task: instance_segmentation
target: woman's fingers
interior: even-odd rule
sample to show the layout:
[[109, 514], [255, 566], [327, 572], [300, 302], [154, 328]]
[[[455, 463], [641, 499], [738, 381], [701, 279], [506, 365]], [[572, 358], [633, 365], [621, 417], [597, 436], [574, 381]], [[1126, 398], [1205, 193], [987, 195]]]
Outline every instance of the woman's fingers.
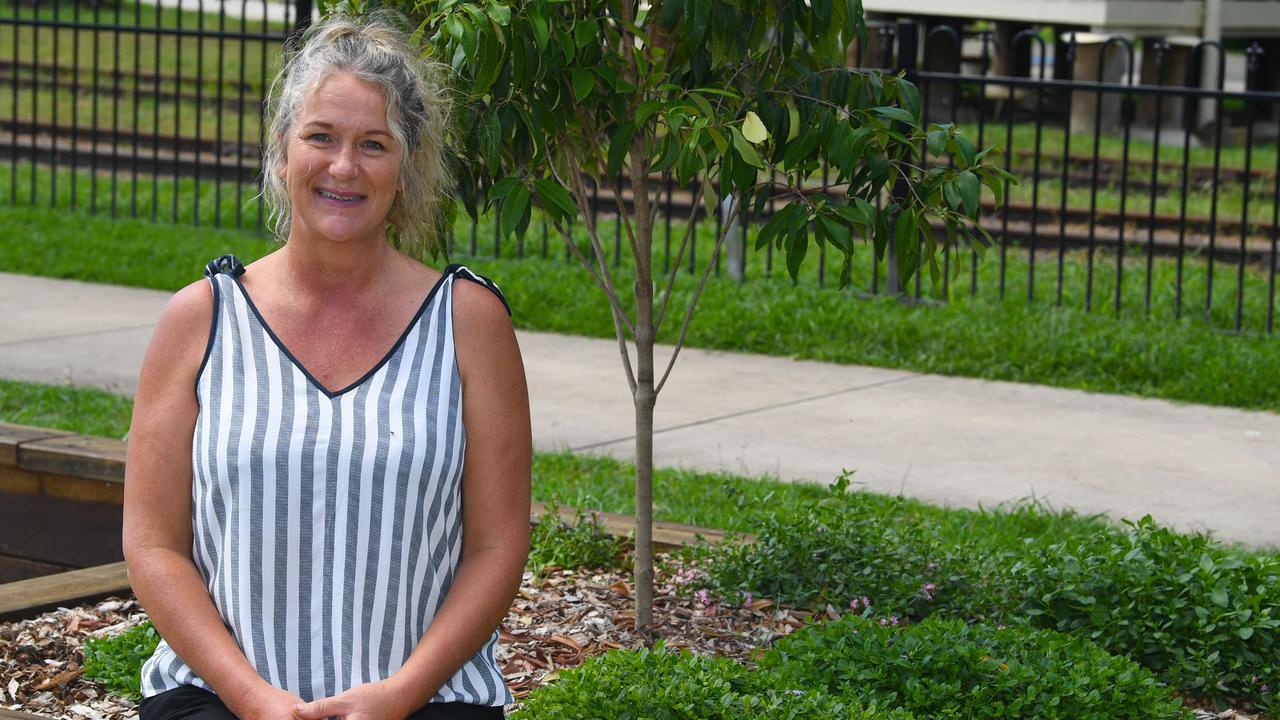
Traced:
[[308, 703], [301, 703], [294, 706], [294, 715], [301, 720], [321, 720], [327, 717], [340, 717], [344, 715], [340, 708], [342, 704], [339, 696], [329, 698], [324, 698]]

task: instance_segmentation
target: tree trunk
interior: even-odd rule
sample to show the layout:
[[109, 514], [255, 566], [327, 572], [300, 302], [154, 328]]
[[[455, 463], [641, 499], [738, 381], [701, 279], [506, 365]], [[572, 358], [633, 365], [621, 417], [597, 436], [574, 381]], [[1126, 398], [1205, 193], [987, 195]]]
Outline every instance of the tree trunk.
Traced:
[[656, 401], [654, 358], [654, 290], [650, 260], [652, 227], [648, 220], [648, 189], [643, 176], [633, 173], [633, 186], [637, 188], [639, 210], [637, 214], [637, 243], [641, 250], [637, 258], [635, 293], [636, 303], [635, 328], [637, 369], [634, 402], [636, 417], [636, 531], [635, 545], [636, 628], [647, 629], [653, 625], [652, 609], [653, 593], [652, 507], [653, 489], [653, 420]]

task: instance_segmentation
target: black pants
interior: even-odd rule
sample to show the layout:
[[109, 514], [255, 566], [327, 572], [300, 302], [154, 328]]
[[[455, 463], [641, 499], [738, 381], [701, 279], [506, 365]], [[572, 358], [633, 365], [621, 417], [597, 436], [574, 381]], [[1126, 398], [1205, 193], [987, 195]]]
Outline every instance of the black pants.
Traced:
[[[185, 685], [142, 700], [139, 710], [140, 720], [237, 720], [235, 716], [215, 694], [194, 686]], [[407, 720], [501, 720], [504, 716], [502, 707], [483, 706], [455, 702], [451, 703], [431, 703], [409, 715]]]

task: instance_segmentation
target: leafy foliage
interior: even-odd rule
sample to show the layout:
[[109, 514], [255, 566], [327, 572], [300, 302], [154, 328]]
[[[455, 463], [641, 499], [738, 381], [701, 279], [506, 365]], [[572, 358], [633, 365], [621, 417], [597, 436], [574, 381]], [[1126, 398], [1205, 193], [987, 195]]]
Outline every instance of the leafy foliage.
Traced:
[[[894, 243], [903, 281], [925, 265], [938, 277], [937, 251], [962, 241], [979, 249], [990, 241], [974, 221], [983, 184], [1000, 199], [1008, 176], [989, 162], [998, 150], [979, 150], [952, 125], [922, 126], [920, 93], [905, 77], [846, 69], [846, 47], [866, 30], [857, 0], [742, 2], [738, 0], [689, 0], [638, 4], [621, 0], [554, 2], [550, 0], [420, 0], [406, 9], [421, 21], [420, 33], [437, 58], [452, 65], [466, 99], [457, 139], [462, 201], [474, 218], [479, 207], [497, 207], [501, 234], [524, 232], [536, 203], [562, 230], [578, 216], [589, 196], [582, 177], [610, 187], [627, 174], [633, 189], [655, 172], [684, 186], [695, 182], [708, 215], [731, 193], [758, 213], [771, 195], [786, 204], [764, 227], [757, 245], [775, 244], [794, 276], [812, 243], [829, 246], [849, 260], [856, 239], [872, 239], [879, 257]], [[651, 246], [644, 216], [650, 203], [637, 197], [637, 227], [627, 229], [636, 254], [647, 254]], [[949, 163], [917, 172], [912, 161], [926, 148]], [[824, 187], [818, 179], [825, 164], [836, 178]], [[876, 201], [900, 182], [897, 193], [879, 208]], [[934, 234], [934, 224], [945, 230], [940, 243]]]
[[552, 566], [571, 569], [608, 567], [617, 566], [625, 551], [625, 540], [609, 535], [597, 513], [589, 513], [579, 507], [572, 523], [563, 522], [555, 505], [547, 505], [543, 516], [531, 531], [530, 550], [527, 567], [535, 573], [540, 573], [546, 568]]
[[761, 661], [759, 670], [839, 696], [855, 693], [892, 707], [902, 707], [921, 717], [952, 718], [1110, 720], [1116, 718], [1189, 719], [1192, 713], [1148, 671], [1126, 658], [1113, 656], [1088, 641], [1060, 633], [1017, 627], [996, 628], [933, 619], [908, 627], [895, 627], [854, 616], [806, 628], [779, 641]]
[[93, 638], [86, 641], [83, 650], [85, 676], [102, 682], [110, 693], [135, 700], [141, 697], [141, 667], [152, 654], [161, 639], [151, 622], [147, 621], [113, 637]]
[[569, 720], [606, 717], [626, 720], [645, 718], [655, 720], [785, 720], [844, 718], [851, 720], [911, 720], [911, 714], [898, 710], [880, 710], [864, 707], [855, 699], [830, 695], [811, 689], [811, 683], [764, 673], [749, 673], [746, 668], [728, 659], [702, 657], [677, 651], [670, 651], [660, 646], [653, 650], [613, 651], [587, 660], [581, 668], [564, 672], [555, 684], [543, 686], [531, 695], [524, 706], [513, 715], [513, 720]]
[[1183, 535], [1156, 525], [1149, 516], [1131, 524], [1128, 534], [1102, 533], [1079, 540], [1056, 542], [1020, 559], [1009, 571], [1025, 589], [1022, 611], [1034, 624], [1087, 637], [1113, 652], [1122, 653], [1139, 660], [1175, 686], [1209, 698], [1246, 698], [1270, 713], [1280, 708], [1280, 559], [1273, 554], [1232, 552], [1217, 545], [1204, 535]]
[[905, 623], [940, 617], [1049, 628], [1095, 642], [1146, 667], [1168, 684], [1202, 698], [1243, 701], [1268, 712], [1274, 710], [1280, 678], [1277, 630], [1280, 625], [1280, 556], [1222, 547], [1203, 535], [1186, 536], [1155, 525], [1149, 517], [1122, 528], [1078, 522], [1046, 526], [1050, 518], [1035, 512], [998, 515], [975, 523], [960, 516], [903, 511], [864, 493], [847, 494], [839, 483], [831, 496], [762, 520], [755, 544], [729, 544], [701, 551], [713, 561], [708, 567], [709, 590], [732, 601], [745, 593]]

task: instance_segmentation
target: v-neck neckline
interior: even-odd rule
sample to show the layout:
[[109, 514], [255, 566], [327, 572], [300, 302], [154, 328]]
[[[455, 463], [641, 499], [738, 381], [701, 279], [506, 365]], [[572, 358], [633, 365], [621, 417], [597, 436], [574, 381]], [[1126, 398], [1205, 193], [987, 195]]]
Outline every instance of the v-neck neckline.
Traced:
[[340, 397], [361, 386], [386, 365], [402, 346], [413, 329], [418, 323], [447, 278], [460, 268], [460, 264], [450, 264], [443, 271], [422, 302], [420, 306], [392, 346], [374, 366], [356, 380], [340, 390], [331, 391], [310, 372], [279, 338], [256, 305], [238, 275], [229, 275], [251, 311], [267, 335], [276, 346], [319, 392], [331, 400]]

